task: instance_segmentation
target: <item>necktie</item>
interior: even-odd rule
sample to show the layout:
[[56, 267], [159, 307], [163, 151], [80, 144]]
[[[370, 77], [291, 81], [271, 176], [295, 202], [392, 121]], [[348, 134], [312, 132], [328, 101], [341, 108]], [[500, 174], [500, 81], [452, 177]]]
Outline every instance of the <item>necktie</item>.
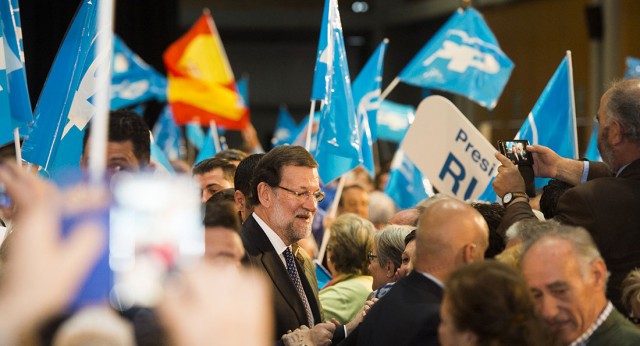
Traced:
[[310, 328], [314, 327], [314, 321], [310, 306], [302, 285], [294, 260], [294, 256], [288, 247], [283, 253], [287, 266], [287, 270], [292, 281], [302, 301], [305, 308], [306, 313]]

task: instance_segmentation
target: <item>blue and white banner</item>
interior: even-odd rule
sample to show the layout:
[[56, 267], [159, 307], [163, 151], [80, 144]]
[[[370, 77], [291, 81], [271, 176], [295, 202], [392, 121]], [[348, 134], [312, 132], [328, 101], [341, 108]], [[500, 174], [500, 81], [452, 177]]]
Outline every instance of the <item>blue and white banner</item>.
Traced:
[[280, 106], [277, 122], [271, 141], [272, 147], [287, 144], [292, 144], [298, 134], [298, 126], [288, 110], [285, 105]]
[[399, 143], [402, 141], [409, 127], [415, 118], [415, 108], [412, 106], [395, 103], [387, 100], [383, 100], [377, 114], [377, 127], [378, 139]]
[[492, 180], [497, 174], [497, 167], [501, 165], [495, 157], [496, 150], [465, 116], [448, 100], [441, 96], [430, 96], [422, 101], [418, 107], [415, 120], [409, 129], [401, 145], [403, 150], [439, 192], [456, 197], [462, 200], [478, 200], [480, 196], [484, 195]]
[[97, 35], [107, 32], [110, 28], [97, 28], [97, 16], [98, 0], [84, 0], [78, 10], [57, 54], [41, 94], [34, 114], [35, 118], [31, 133], [24, 143], [22, 151], [24, 160], [38, 165], [48, 172], [64, 167], [78, 167], [82, 151], [82, 140], [85, 128], [95, 112], [93, 97], [99, 89], [110, 85], [99, 86], [97, 82], [99, 78], [95, 75], [108, 72], [110, 65], [111, 51], [96, 51]]
[[584, 155], [588, 160], [593, 161], [603, 161], [597, 145], [598, 128], [599, 128], [598, 122], [595, 122], [593, 128], [592, 134], [591, 134], [588, 146]]
[[3, 63], [6, 70], [6, 80], [2, 80], [6, 87], [1, 92], [7, 92], [9, 96], [9, 102], [11, 109], [10, 114], [14, 122], [13, 128], [19, 127], [23, 125], [31, 124], [33, 120], [33, 115], [27, 85], [24, 53], [22, 41], [22, 35], [18, 0], [0, 0], [0, 23], [3, 39], [2, 44], [2, 48], [4, 52]]
[[495, 37], [479, 12], [471, 7], [465, 10], [459, 9], [453, 15], [403, 70], [398, 76], [401, 81], [420, 87], [444, 90], [465, 96], [490, 110], [494, 109], [514, 67], [513, 63], [501, 49]]
[[374, 140], [377, 136], [377, 119], [376, 115], [380, 106], [380, 99], [384, 57], [388, 43], [388, 39], [383, 40], [369, 59], [354, 81], [352, 86], [354, 102], [356, 106], [356, 111], [359, 123], [361, 135], [363, 165], [373, 178], [375, 175], [375, 170], [372, 145]]
[[626, 59], [625, 78], [626, 79], [640, 78], [640, 59], [631, 57], [627, 57]]
[[174, 121], [170, 106], [166, 105], [153, 128], [153, 137], [154, 135], [156, 145], [161, 149], [169, 160], [177, 160], [181, 158], [181, 148], [182, 134], [178, 125]]
[[405, 209], [415, 207], [418, 203], [434, 194], [433, 188], [428, 180], [405, 154], [400, 148], [393, 157], [389, 179], [384, 191], [395, 203], [398, 208]]
[[118, 36], [114, 35], [114, 54], [112, 64], [111, 97], [111, 109], [118, 109], [138, 104], [153, 99], [161, 102], [166, 100], [166, 95], [167, 83], [166, 78], [159, 73], [145, 62], [127, 46]]

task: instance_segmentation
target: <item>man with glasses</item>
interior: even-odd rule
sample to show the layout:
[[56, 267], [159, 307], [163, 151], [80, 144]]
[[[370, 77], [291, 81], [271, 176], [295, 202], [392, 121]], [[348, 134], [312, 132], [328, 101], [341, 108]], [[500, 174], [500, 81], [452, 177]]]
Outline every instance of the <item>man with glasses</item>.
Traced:
[[[307, 150], [297, 146], [281, 146], [273, 149], [262, 158], [256, 166], [251, 184], [251, 194], [248, 201], [254, 206], [254, 211], [243, 224], [241, 235], [247, 254], [247, 260], [250, 265], [266, 272], [273, 285], [273, 300], [275, 311], [275, 334], [278, 339], [294, 330], [316, 345], [330, 345], [336, 327], [330, 323], [322, 323], [321, 309], [317, 294], [317, 285], [309, 280], [291, 247], [299, 240], [310, 234], [313, 217], [324, 194], [320, 189], [317, 163]], [[286, 336], [283, 341], [288, 341]]]

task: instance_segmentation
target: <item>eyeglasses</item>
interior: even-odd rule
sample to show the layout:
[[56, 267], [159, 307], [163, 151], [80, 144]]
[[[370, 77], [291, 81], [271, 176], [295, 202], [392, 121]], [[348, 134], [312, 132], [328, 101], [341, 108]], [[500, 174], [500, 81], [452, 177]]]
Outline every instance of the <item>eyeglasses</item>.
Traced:
[[373, 254], [370, 250], [367, 255], [368, 262], [370, 263], [370, 264], [374, 262], [374, 259], [378, 258], [378, 256]]
[[296, 192], [296, 191], [277, 185], [279, 186], [274, 186], [276, 187], [284, 190], [295, 195], [298, 199], [307, 199], [312, 196], [314, 200], [319, 203], [320, 202], [325, 198], [325, 193], [321, 191], [313, 192], [313, 193], [308, 191], [300, 192]]

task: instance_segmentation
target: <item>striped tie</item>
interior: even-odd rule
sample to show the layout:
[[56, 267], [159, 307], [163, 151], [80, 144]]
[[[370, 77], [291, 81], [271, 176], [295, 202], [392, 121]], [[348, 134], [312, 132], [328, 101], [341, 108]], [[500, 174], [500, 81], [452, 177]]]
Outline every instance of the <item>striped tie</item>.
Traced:
[[310, 306], [302, 285], [294, 260], [294, 257], [289, 247], [283, 252], [286, 262], [287, 270], [292, 281], [302, 301], [305, 308], [306, 313], [310, 328], [314, 327], [314, 321]]

